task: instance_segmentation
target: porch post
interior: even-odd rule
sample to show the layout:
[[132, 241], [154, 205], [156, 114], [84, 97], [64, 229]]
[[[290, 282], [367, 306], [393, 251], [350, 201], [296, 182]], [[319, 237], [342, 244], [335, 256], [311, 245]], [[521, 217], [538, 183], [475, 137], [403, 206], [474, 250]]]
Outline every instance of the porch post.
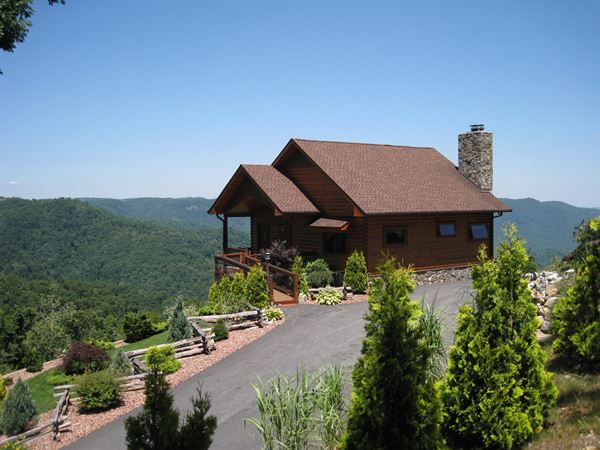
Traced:
[[224, 254], [228, 253], [228, 216], [224, 214], [222, 223], [223, 227], [222, 235], [223, 251]]

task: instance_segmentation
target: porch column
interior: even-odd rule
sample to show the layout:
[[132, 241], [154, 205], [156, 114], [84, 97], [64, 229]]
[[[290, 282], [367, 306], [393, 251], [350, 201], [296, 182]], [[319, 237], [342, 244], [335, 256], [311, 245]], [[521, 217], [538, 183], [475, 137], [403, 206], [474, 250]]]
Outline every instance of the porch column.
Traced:
[[225, 254], [228, 253], [228, 216], [224, 214], [222, 222], [223, 227], [222, 232], [223, 253]]

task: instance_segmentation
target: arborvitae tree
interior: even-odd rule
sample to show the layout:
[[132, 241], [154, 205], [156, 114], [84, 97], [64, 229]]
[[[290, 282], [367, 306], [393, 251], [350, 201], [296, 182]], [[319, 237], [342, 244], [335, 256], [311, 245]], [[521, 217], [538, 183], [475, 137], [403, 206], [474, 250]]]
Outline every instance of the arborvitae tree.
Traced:
[[173, 313], [170, 319], [168, 331], [169, 342], [175, 342], [193, 337], [192, 336], [192, 328], [187, 319], [185, 311], [183, 299], [180, 296], [177, 300]]
[[368, 273], [366, 261], [363, 252], [355, 250], [348, 258], [346, 264], [344, 275], [344, 284], [351, 287], [354, 293], [363, 293], [367, 291], [368, 285]]
[[0, 431], [9, 436], [19, 434], [30, 429], [37, 423], [38, 417], [38, 409], [31, 395], [27, 384], [19, 379], [13, 388], [9, 392], [2, 405], [0, 412]]
[[113, 372], [118, 373], [125, 375], [131, 375], [133, 372], [133, 367], [129, 359], [125, 354], [124, 350], [121, 348], [117, 348], [111, 359], [110, 368]]
[[354, 368], [352, 401], [348, 416], [348, 429], [342, 446], [347, 449], [437, 449], [441, 445], [440, 422], [441, 417], [440, 402], [428, 366], [432, 350], [426, 341], [426, 334], [419, 317], [422, 313], [419, 304], [408, 299], [415, 286], [412, 269], [397, 267], [394, 259], [386, 259], [379, 268], [382, 277], [374, 281], [369, 298], [369, 309], [366, 319], [366, 338], [363, 342], [362, 355]]
[[578, 248], [579, 262], [575, 285], [569, 289], [567, 295], [558, 302], [554, 308], [552, 328], [555, 338], [553, 345], [556, 352], [562, 354], [573, 364], [585, 369], [597, 368], [600, 364], [600, 215], [580, 228], [578, 235], [579, 244]]
[[480, 250], [480, 264], [474, 267], [472, 272], [473, 286], [476, 292], [474, 305], [465, 305], [459, 310], [458, 327], [450, 353], [446, 382], [442, 396], [444, 407], [444, 429], [450, 443], [461, 448], [513, 448], [522, 444], [542, 428], [544, 419], [557, 398], [557, 390], [552, 381], [552, 375], [544, 370], [545, 356], [534, 335], [537, 327], [536, 309], [531, 299], [531, 294], [523, 277], [527, 262], [527, 254], [523, 240], [515, 238], [516, 227], [506, 227], [507, 241], [501, 243], [496, 261], [487, 259], [485, 247]]
[[127, 418], [125, 422], [127, 448], [134, 450], [144, 450], [159, 449], [168, 450], [177, 448], [179, 421], [179, 414], [173, 405], [174, 401], [164, 374], [158, 371], [151, 371], [145, 379], [145, 387], [146, 397], [143, 409], [138, 415]]
[[266, 278], [262, 266], [256, 264], [251, 268], [246, 277], [246, 297], [249, 302], [256, 307], [263, 308], [267, 307], [269, 303], [269, 293]]
[[125, 422], [127, 448], [134, 450], [166, 450], [193, 449], [204, 450], [209, 448], [217, 423], [216, 416], [207, 416], [210, 405], [209, 396], [203, 395], [198, 387], [198, 398], [192, 398], [193, 411], [187, 415], [183, 426], [179, 428], [179, 413], [173, 406], [174, 401], [164, 374], [157, 371], [151, 371], [145, 380], [146, 398], [143, 410], [138, 415], [127, 418]]
[[294, 259], [291, 271], [298, 274], [298, 290], [300, 294], [309, 295], [309, 288], [306, 274], [306, 270], [301, 256], [297, 255]]

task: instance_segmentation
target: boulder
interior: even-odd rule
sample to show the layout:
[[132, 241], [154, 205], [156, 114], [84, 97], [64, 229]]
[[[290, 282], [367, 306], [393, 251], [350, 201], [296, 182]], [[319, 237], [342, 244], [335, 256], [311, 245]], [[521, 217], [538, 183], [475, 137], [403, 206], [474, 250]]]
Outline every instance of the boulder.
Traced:
[[545, 294], [547, 297], [551, 297], [555, 296], [558, 292], [558, 287], [554, 284], [550, 284], [546, 287]]
[[550, 309], [553, 309], [556, 304], [560, 299], [560, 297], [559, 297], [553, 296], [555, 297], [551, 297], [546, 300], [545, 306]]
[[552, 333], [551, 332], [551, 325], [550, 321], [546, 320], [544, 320], [541, 325], [540, 329], [543, 333], [548, 334]]

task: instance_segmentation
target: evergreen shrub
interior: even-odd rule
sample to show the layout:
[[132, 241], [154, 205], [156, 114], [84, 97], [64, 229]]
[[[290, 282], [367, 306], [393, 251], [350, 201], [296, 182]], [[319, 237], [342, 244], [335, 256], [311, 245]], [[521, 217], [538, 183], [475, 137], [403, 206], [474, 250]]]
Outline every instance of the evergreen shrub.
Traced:
[[145, 362], [151, 370], [159, 371], [165, 374], [169, 374], [177, 372], [181, 366], [181, 364], [175, 357], [175, 349], [171, 346], [164, 346], [160, 347], [154, 346], [149, 348], [145, 356]]
[[348, 258], [346, 264], [344, 275], [344, 284], [352, 288], [352, 293], [365, 293], [368, 288], [368, 273], [366, 261], [362, 251], [354, 251]]
[[76, 374], [80, 374], [91, 371], [97, 371], [106, 368], [110, 359], [108, 355], [104, 350], [82, 341], [73, 341], [66, 354], [63, 358], [63, 366], [65, 373], [69, 375]]
[[0, 431], [8, 436], [10, 436], [22, 433], [32, 428], [36, 425], [38, 418], [38, 409], [26, 383], [19, 379], [10, 391], [2, 403], [0, 411]]
[[303, 260], [301, 256], [297, 255], [294, 259], [292, 266], [291, 271], [298, 274], [298, 289], [299, 293], [304, 295], [309, 296], [309, 287], [307, 278], [306, 271]]
[[79, 407], [82, 412], [89, 412], [106, 410], [118, 405], [121, 398], [121, 382], [116, 375], [109, 371], [104, 371], [100, 372], [93, 372], [87, 373], [79, 377], [76, 381], [76, 391], [79, 396]]
[[187, 319], [182, 298], [178, 298], [174, 309], [170, 318], [168, 332], [170, 342], [176, 342], [182, 340], [192, 338], [192, 328]]
[[43, 367], [44, 359], [40, 352], [33, 348], [27, 348], [25, 352], [24, 361], [25, 366], [27, 372], [35, 373], [41, 371]]
[[229, 335], [229, 330], [225, 322], [221, 319], [220, 319], [213, 325], [212, 330], [215, 336], [214, 339], [215, 341], [219, 341], [223, 340], [228, 339]]
[[313, 288], [324, 287], [333, 284], [333, 275], [330, 268], [325, 260], [319, 258], [306, 264], [306, 273], [307, 279], [309, 286]]
[[111, 362], [109, 368], [113, 373], [120, 374], [127, 376], [133, 374], [134, 370], [132, 363], [126, 355], [123, 349], [119, 348], [115, 350], [115, 351], [111, 359]]
[[541, 429], [550, 409], [556, 401], [557, 390], [552, 381], [552, 375], [544, 370], [545, 356], [536, 339], [536, 308], [532, 301], [527, 281], [523, 278], [528, 258], [524, 242], [515, 237], [516, 226], [505, 227], [507, 240], [501, 243], [496, 260], [488, 260], [486, 248], [482, 246], [479, 257], [481, 263], [473, 267], [472, 274], [475, 297], [473, 305], [465, 305], [459, 310], [458, 327], [450, 353], [445, 386], [443, 392], [445, 434], [450, 444], [462, 448], [499, 448], [508, 449], [521, 446]]
[[51, 369], [48, 374], [46, 378], [47, 383], [53, 386], [57, 386], [69, 384], [73, 382], [73, 377], [64, 373], [64, 372], [55, 369]]
[[153, 321], [147, 312], [130, 312], [125, 314], [123, 325], [123, 331], [125, 335], [125, 340], [128, 342], [135, 342], [151, 336], [156, 333], [153, 328]]
[[269, 302], [269, 292], [265, 274], [262, 267], [258, 263], [251, 268], [246, 277], [246, 289], [245, 298], [253, 305], [259, 308], [264, 308], [268, 306]]

